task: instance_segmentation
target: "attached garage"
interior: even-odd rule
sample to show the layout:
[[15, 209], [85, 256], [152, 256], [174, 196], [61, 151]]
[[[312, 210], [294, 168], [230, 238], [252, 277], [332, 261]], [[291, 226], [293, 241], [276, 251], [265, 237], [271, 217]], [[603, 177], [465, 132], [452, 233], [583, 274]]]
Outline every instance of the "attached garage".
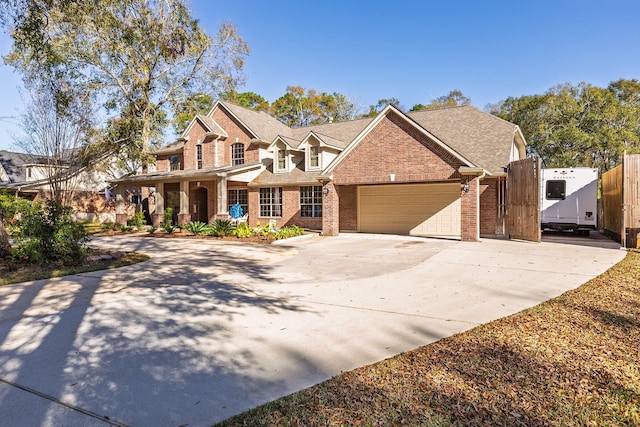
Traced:
[[461, 197], [460, 182], [449, 183], [374, 185], [358, 186], [358, 232], [460, 238], [461, 234]]

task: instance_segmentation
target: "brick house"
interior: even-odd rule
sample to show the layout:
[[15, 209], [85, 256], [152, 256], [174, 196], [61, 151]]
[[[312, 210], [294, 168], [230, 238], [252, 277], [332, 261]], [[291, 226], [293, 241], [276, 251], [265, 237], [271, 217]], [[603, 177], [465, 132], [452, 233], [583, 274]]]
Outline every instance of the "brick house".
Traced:
[[[152, 215], [154, 224], [159, 224], [166, 206], [174, 209], [178, 223], [199, 220], [207, 223], [217, 218], [229, 218], [229, 207], [237, 202], [249, 216], [249, 223], [275, 221], [278, 227], [291, 224], [322, 231], [327, 237], [343, 232], [389, 233], [454, 238], [473, 242], [481, 235], [499, 236], [504, 234], [504, 209], [506, 186], [506, 168], [509, 162], [525, 158], [525, 139], [518, 126], [470, 106], [405, 113], [390, 105], [375, 117], [299, 128], [289, 128], [271, 116], [218, 100], [208, 114], [196, 116], [179, 139], [156, 152], [156, 171], [115, 180], [119, 185], [153, 187], [155, 199]], [[118, 222], [127, 221], [123, 211], [119, 211]]]

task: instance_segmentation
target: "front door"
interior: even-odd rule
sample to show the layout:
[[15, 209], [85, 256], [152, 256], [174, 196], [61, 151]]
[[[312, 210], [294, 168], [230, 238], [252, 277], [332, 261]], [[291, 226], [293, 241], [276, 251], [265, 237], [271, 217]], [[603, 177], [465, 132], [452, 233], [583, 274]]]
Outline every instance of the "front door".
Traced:
[[196, 188], [194, 198], [194, 210], [192, 218], [195, 221], [199, 221], [204, 223], [208, 223], [208, 190], [205, 188]]

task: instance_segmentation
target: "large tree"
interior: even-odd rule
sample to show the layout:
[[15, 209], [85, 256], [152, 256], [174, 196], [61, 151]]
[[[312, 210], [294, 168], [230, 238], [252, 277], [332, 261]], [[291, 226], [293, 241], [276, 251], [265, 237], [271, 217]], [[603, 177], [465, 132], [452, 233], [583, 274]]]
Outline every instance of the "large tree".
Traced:
[[510, 97], [489, 108], [492, 113], [519, 125], [527, 139], [529, 154], [539, 156], [546, 167], [568, 167], [573, 166], [598, 167], [602, 173], [618, 165], [624, 152], [640, 152], [640, 85], [637, 80], [618, 80], [603, 89], [583, 82], [577, 85], [566, 84], [554, 86], [542, 95], [528, 95], [520, 97]]
[[458, 106], [469, 105], [471, 104], [471, 99], [465, 96], [461, 91], [457, 90], [452, 90], [446, 95], [436, 98], [432, 99], [430, 103], [426, 105], [420, 104], [416, 104], [412, 107], [410, 111], [431, 110]]
[[91, 106], [87, 99], [80, 96], [70, 97], [65, 87], [65, 81], [49, 81], [45, 82], [32, 82], [29, 86], [29, 100], [22, 118], [23, 135], [16, 141], [22, 150], [33, 157], [33, 163], [44, 165], [38, 171], [47, 182], [47, 189], [51, 198], [58, 205], [69, 206], [77, 186], [77, 172], [79, 168], [91, 168], [92, 161], [84, 162], [84, 148], [92, 136], [93, 127]]
[[369, 106], [369, 111], [362, 116], [367, 117], [374, 117], [378, 115], [387, 105], [393, 105], [399, 109], [403, 111], [403, 107], [400, 105], [400, 101], [396, 98], [383, 98], [378, 100], [377, 104]]
[[241, 82], [241, 70], [249, 48], [231, 23], [223, 23], [214, 39], [208, 36], [192, 16], [184, 0], [5, 0], [2, 4], [2, 15], [13, 39], [13, 48], [5, 60], [25, 75], [25, 80], [39, 80], [43, 74], [61, 73], [69, 79], [75, 89], [81, 88], [105, 106], [110, 115], [122, 123], [129, 133], [113, 139], [117, 143], [114, 149], [126, 148], [130, 157], [139, 157], [144, 165], [151, 145], [161, 140], [161, 132], [154, 134], [154, 125], [159, 117], [193, 93], [203, 93], [215, 95], [233, 88]]
[[333, 122], [350, 120], [356, 117], [357, 111], [354, 103], [350, 101], [348, 97], [337, 92], [332, 94], [324, 92], [319, 92], [314, 89], [306, 89], [300, 86], [288, 86], [285, 94], [276, 100], [271, 105], [271, 112], [273, 116], [289, 126], [298, 127]]

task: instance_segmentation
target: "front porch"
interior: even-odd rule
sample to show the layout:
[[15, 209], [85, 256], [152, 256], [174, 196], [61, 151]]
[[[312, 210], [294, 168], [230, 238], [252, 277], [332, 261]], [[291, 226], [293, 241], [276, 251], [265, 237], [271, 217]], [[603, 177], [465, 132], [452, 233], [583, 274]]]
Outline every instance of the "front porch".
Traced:
[[247, 183], [259, 165], [244, 165], [244, 167], [230, 167], [207, 170], [162, 172], [143, 175], [138, 175], [120, 179], [113, 182], [118, 184], [115, 190], [116, 202], [116, 223], [124, 226], [129, 218], [126, 210], [125, 187], [133, 185], [142, 187], [142, 198], [146, 200], [151, 221], [154, 227], [159, 227], [164, 217], [165, 209], [171, 208], [173, 223], [179, 225], [194, 221], [209, 223], [217, 219], [230, 219], [229, 206], [239, 201], [228, 199], [229, 189], [246, 191]]

